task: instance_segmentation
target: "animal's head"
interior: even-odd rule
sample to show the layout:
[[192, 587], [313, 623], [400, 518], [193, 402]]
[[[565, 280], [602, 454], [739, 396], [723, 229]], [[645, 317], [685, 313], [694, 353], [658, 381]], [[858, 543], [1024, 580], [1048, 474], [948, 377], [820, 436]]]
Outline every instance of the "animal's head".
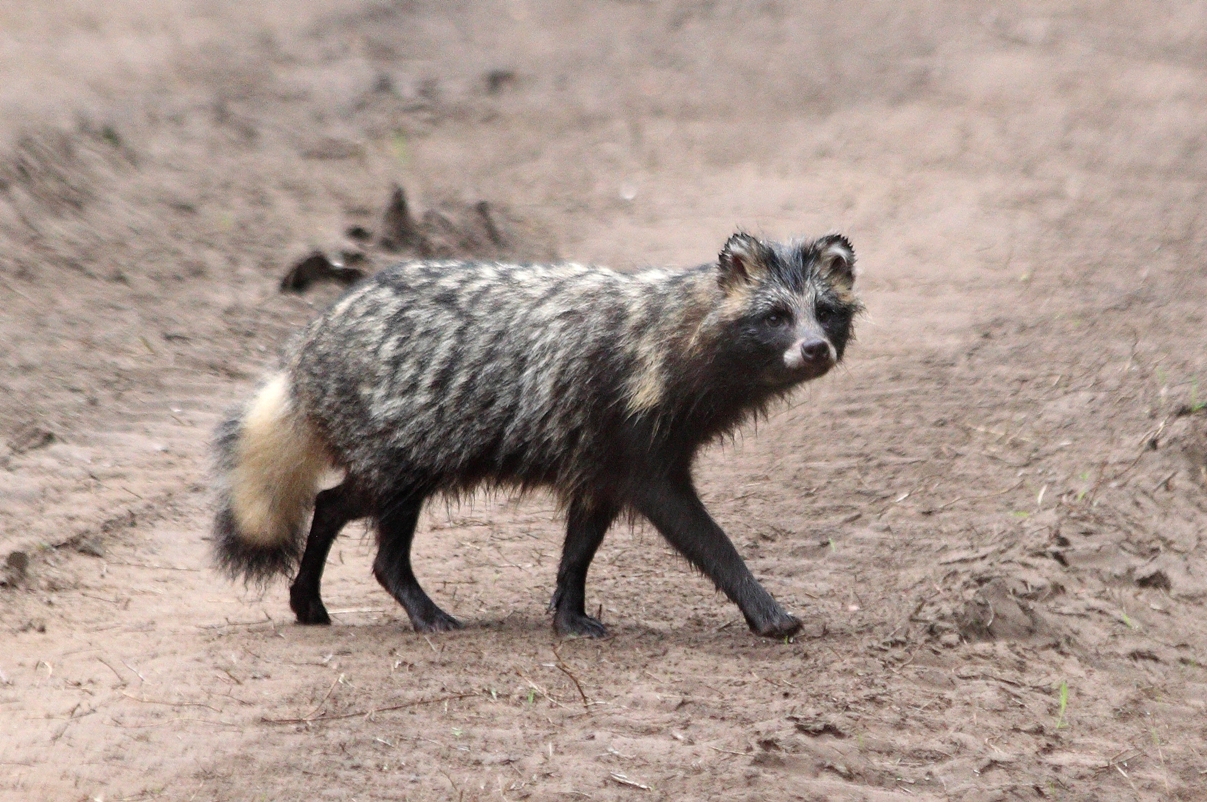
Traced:
[[749, 368], [756, 370], [760, 381], [772, 387], [784, 388], [822, 376], [840, 361], [853, 332], [853, 319], [863, 308], [854, 293], [854, 251], [847, 238], [833, 233], [815, 240], [796, 241], [784, 244], [765, 241], [739, 232], [728, 240], [718, 260], [718, 282], [725, 295], [724, 308], [732, 326], [733, 346]]

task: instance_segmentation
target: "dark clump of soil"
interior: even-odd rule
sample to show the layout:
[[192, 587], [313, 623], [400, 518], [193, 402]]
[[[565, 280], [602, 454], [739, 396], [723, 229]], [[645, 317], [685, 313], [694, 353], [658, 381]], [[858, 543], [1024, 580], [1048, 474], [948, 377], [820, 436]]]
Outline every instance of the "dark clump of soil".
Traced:
[[424, 212], [418, 221], [413, 218], [403, 187], [395, 185], [382, 217], [379, 234], [360, 224], [349, 225], [343, 231], [349, 243], [332, 256], [320, 250], [312, 252], [293, 265], [281, 280], [281, 291], [302, 292], [315, 282], [327, 280], [343, 285], [354, 283], [384, 263], [401, 258], [424, 259], [478, 259], [501, 260], [521, 258], [523, 254], [542, 253], [541, 245], [522, 241], [520, 226], [488, 201], [483, 200], [468, 204], [447, 202]]

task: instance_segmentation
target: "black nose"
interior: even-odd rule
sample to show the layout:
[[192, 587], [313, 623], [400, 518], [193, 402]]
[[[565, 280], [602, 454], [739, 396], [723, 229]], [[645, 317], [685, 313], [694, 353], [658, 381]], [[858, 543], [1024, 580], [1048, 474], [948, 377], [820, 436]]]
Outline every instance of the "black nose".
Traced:
[[821, 339], [802, 343], [801, 352], [803, 360], [806, 364], [814, 364], [828, 362], [830, 358], [829, 345]]

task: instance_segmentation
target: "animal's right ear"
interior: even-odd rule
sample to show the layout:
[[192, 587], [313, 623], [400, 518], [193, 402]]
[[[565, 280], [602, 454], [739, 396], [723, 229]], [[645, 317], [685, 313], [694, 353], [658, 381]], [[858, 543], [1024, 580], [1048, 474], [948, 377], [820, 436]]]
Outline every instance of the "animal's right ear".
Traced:
[[728, 291], [745, 284], [755, 284], [766, 276], [768, 270], [766, 262], [766, 247], [757, 238], [739, 231], [731, 236], [720, 253], [718, 263], [719, 271], [718, 280], [722, 288]]
[[852, 288], [855, 280], [855, 256], [853, 248], [847, 238], [839, 234], [830, 234], [819, 239], [814, 244], [819, 272], [836, 286], [849, 292]]

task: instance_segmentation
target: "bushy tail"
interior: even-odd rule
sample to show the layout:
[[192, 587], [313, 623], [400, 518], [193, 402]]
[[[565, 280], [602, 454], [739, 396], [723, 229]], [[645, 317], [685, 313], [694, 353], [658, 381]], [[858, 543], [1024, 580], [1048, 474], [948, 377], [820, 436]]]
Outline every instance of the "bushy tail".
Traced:
[[218, 481], [218, 511], [215, 519], [214, 542], [217, 564], [233, 578], [243, 577], [246, 581], [263, 582], [278, 574], [290, 572], [298, 561], [306, 538], [302, 528], [311, 509], [320, 477], [332, 464], [326, 448], [310, 424], [295, 410], [285, 374], [277, 374], [259, 390], [251, 402], [219, 427], [215, 444]]

